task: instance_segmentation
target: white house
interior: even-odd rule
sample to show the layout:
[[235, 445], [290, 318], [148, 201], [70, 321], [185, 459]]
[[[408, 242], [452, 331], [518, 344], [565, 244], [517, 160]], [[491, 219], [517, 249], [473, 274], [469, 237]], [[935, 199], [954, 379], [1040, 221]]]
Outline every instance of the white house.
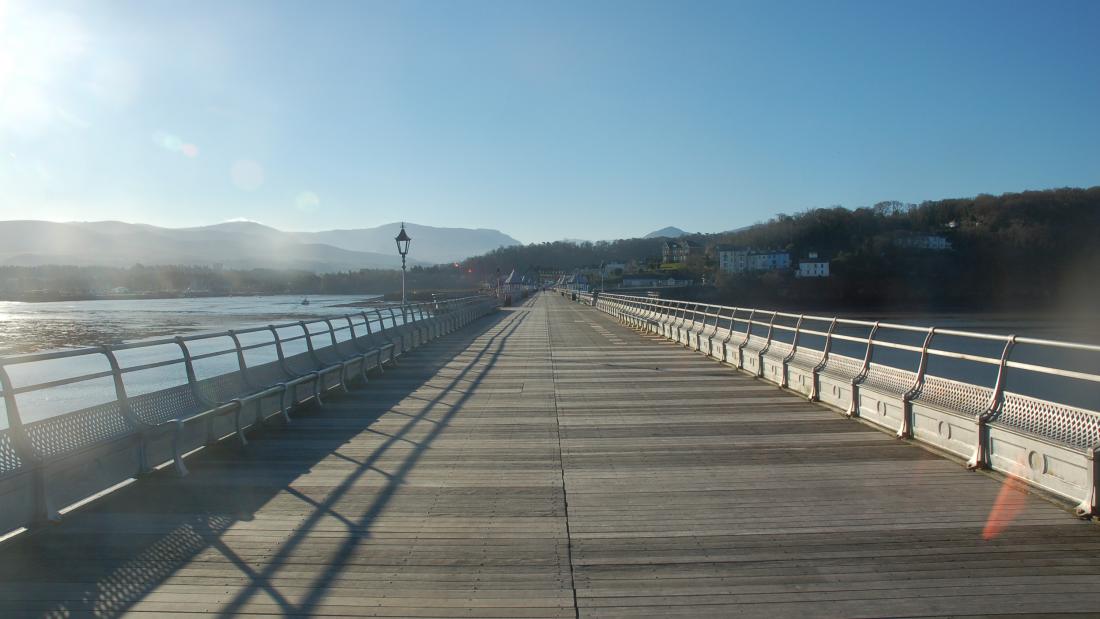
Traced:
[[789, 252], [777, 251], [764, 251], [760, 252], [751, 252], [748, 258], [749, 262], [749, 270], [764, 271], [787, 269], [791, 268], [791, 260]]
[[748, 258], [749, 250], [730, 246], [720, 245], [716, 248], [719, 260], [719, 270], [723, 272], [732, 273], [739, 273], [748, 270]]
[[809, 252], [807, 258], [800, 260], [798, 264], [798, 268], [795, 273], [796, 277], [803, 278], [807, 277], [812, 278], [829, 277], [830, 273], [829, 266], [829, 261], [819, 257], [817, 252]]

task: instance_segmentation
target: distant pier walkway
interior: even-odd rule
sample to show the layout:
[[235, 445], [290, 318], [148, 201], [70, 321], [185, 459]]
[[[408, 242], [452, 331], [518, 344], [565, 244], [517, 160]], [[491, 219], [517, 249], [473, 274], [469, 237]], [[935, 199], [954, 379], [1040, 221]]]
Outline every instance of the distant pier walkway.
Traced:
[[223, 443], [188, 461], [191, 474], [183, 479], [161, 470], [53, 526], [0, 548], [0, 617], [248, 614], [277, 616], [548, 617], [600, 616], [895, 617], [1097, 613], [1100, 608], [1100, 528], [1051, 503], [927, 451], [652, 336], [639, 335], [601, 312], [543, 293], [407, 353], [393, 370], [344, 396], [295, 415], [290, 428], [268, 428], [250, 436], [247, 449]]

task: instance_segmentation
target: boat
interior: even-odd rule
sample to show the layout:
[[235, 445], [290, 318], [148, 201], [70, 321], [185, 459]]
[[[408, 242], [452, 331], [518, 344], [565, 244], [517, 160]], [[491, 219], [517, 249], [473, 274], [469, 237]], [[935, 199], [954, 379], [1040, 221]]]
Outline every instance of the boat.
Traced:
[[310, 305], [310, 302], [308, 298], [303, 298], [302, 302], [301, 300], [301, 305], [306, 306]]

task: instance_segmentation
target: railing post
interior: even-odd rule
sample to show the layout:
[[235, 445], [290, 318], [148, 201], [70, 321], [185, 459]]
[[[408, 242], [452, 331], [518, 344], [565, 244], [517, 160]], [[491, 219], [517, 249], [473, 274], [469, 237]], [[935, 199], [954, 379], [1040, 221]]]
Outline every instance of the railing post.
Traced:
[[721, 344], [722, 344], [722, 362], [728, 362], [728, 344], [732, 337], [734, 332], [734, 328], [736, 320], [736, 314], [739, 308], [733, 307], [731, 312], [730, 321], [727, 330], [727, 335]]
[[149, 472], [153, 469], [148, 463], [146, 455], [146, 442], [149, 425], [136, 418], [130, 405], [122, 374], [120, 365], [114, 352], [108, 346], [104, 346], [100, 349], [107, 359], [111, 369], [116, 398], [122, 415], [137, 437], [138, 445], [138, 474], [144, 474]]
[[334, 350], [336, 349], [337, 341], [334, 327], [330, 318], [326, 318], [322, 320], [326, 323], [329, 330], [331, 344]]
[[737, 363], [736, 368], [744, 370], [744, 349], [751, 338], [754, 318], [757, 310], [755, 309], [751, 309], [750, 314], [746, 322], [746, 333], [744, 339], [738, 344]]
[[1003, 404], [1004, 385], [1006, 377], [1007, 362], [1016, 341], [1016, 335], [1011, 335], [1007, 340], [1003, 349], [998, 368], [998, 372], [995, 385], [985, 412], [977, 417], [977, 443], [974, 455], [967, 463], [967, 468], [972, 469], [987, 468], [989, 464], [989, 449], [988, 422], [994, 418], [1000, 411]]
[[49, 494], [47, 486], [46, 463], [37, 453], [23, 425], [12, 383], [1, 358], [0, 361], [0, 387], [3, 391], [8, 422], [8, 431], [12, 441], [13, 447], [23, 466], [29, 468], [32, 488], [33, 504], [31, 516], [31, 524], [37, 526], [60, 521], [60, 516]]
[[[175, 336], [174, 341], [180, 347], [184, 362], [185, 371], [188, 382], [188, 386], [193, 398], [198, 402], [208, 406], [210, 405], [199, 391], [193, 361], [189, 350], [184, 339], [180, 336]], [[173, 435], [173, 458], [176, 471], [179, 476], [186, 476], [188, 472], [183, 460], [181, 441], [183, 426], [182, 421], [178, 420]], [[211, 421], [207, 421], [207, 436], [206, 441], [210, 442], [213, 433]]]
[[[379, 331], [386, 343], [392, 346], [390, 349], [390, 363], [395, 365], [398, 352], [396, 344], [387, 329], [384, 322], [384, 318], [380, 308], [375, 308], [375, 312], [378, 318], [379, 326]], [[392, 320], [393, 318], [392, 308], [390, 312]]]
[[782, 366], [781, 387], [785, 388], [789, 388], [788, 373], [788, 367], [789, 363], [795, 356], [799, 342], [801, 333], [801, 329], [804, 319], [804, 314], [801, 314], [796, 322], [794, 335], [792, 341], [791, 349], [782, 361]]
[[810, 401], [819, 401], [819, 392], [820, 372], [823, 370], [827, 363], [831, 348], [833, 335], [839, 320], [834, 316], [828, 328], [823, 346], [822, 357], [815, 366], [811, 369], [812, 377], [811, 393], [809, 397]]
[[874, 348], [874, 338], [881, 322], [875, 321], [867, 337], [867, 346], [865, 352], [865, 356], [860, 371], [852, 381], [851, 386], [851, 402], [848, 410], [845, 414], [849, 417], [857, 416], [859, 411], [858, 398], [859, 385], [866, 377], [869, 369]]
[[236, 354], [240, 373], [241, 375], [242, 383], [251, 388], [257, 387], [250, 382], [246, 369], [248, 369], [244, 355], [243, 349], [238, 336], [235, 330], [231, 329], [226, 332], [233, 342], [236, 350]]
[[769, 321], [765, 344], [757, 354], [757, 377], [764, 377], [764, 356], [770, 348], [773, 341], [774, 326], [777, 315], [777, 311], [771, 311], [771, 318]]
[[928, 362], [929, 355], [928, 351], [935, 335], [936, 327], [930, 327], [923, 342], [914, 384], [902, 397], [903, 410], [902, 415], [902, 424], [897, 433], [897, 438], [912, 438], [912, 401], [922, 388]]
[[307, 325], [304, 320], [297, 323], [303, 330], [308, 353], [313, 363], [316, 370], [322, 369], [323, 365], [316, 352], [312, 342], [312, 338]]
[[277, 329], [274, 325], [269, 325], [268, 328], [273, 335], [279, 366], [287, 376], [293, 376], [294, 373], [290, 371], [289, 365], [287, 364], [285, 354], [282, 345], [282, 341]]
[[[348, 361], [344, 359], [337, 346], [337, 340], [334, 327], [331, 318], [324, 318], [323, 321], [328, 328], [333, 355], [337, 359], [337, 363], [340, 367], [339, 372], [340, 389], [345, 393], [349, 393], [348, 380], [346, 374]], [[320, 375], [317, 379], [320, 380]]]
[[185, 341], [181, 335], [174, 338], [175, 343], [180, 347], [184, 362], [186, 376], [190, 387], [194, 396], [202, 402], [206, 399], [198, 392], [197, 383], [197, 379], [192, 358]]

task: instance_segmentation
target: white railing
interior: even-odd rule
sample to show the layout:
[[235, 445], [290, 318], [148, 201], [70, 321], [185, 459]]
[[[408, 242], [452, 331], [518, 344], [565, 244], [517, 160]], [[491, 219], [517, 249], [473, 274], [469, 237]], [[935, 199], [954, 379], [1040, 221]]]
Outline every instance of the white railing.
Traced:
[[348, 383], [395, 362], [404, 353], [498, 308], [497, 298], [478, 296], [452, 300], [375, 308], [341, 316], [125, 344], [0, 358], [0, 534], [55, 520], [70, 507], [162, 466], [174, 466], [179, 475], [187, 474], [184, 458], [202, 447], [232, 436], [247, 445], [246, 430], [278, 417], [288, 421], [291, 408], [309, 402], [320, 404], [323, 396], [331, 390], [347, 390]]
[[664, 336], [753, 375], [887, 429], [900, 437], [915, 439], [965, 459], [969, 467], [994, 469], [1075, 502], [1078, 515], [1099, 516], [1098, 499], [1100, 428], [1100, 346], [1009, 335], [995, 335], [957, 330], [602, 293], [576, 295], [576, 301], [591, 305], [640, 330]]

